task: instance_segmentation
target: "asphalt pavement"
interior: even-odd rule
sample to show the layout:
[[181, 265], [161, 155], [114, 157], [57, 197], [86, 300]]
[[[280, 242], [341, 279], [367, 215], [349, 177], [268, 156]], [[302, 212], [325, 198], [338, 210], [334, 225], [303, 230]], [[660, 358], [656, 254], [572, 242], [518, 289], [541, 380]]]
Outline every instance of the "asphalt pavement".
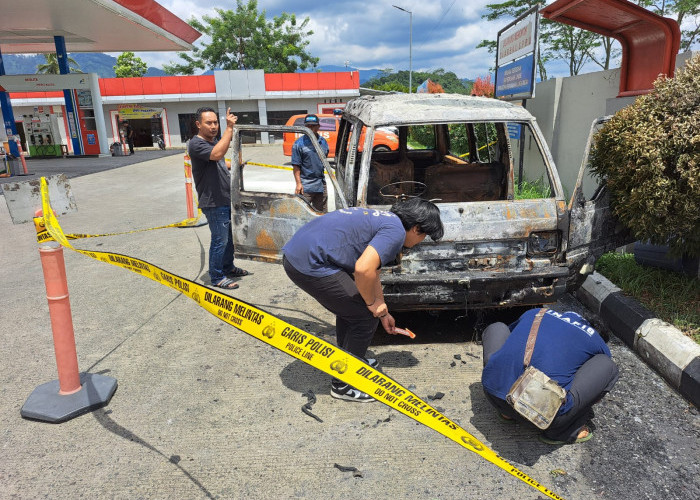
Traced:
[[[177, 292], [148, 279], [66, 249], [64, 253], [80, 371], [114, 377], [119, 385], [108, 406], [57, 425], [22, 418], [19, 411], [35, 387], [57, 378], [44, 281], [32, 224], [12, 224], [5, 202], [0, 199], [0, 312], [0, 447], [0, 498], [134, 498], [155, 499], [192, 498], [429, 499], [544, 498], [535, 489], [430, 429], [380, 403], [357, 404], [334, 400], [329, 394], [330, 377], [217, 319]], [[378, 333], [371, 349], [387, 373], [425, 399], [444, 394], [432, 404], [505, 459], [562, 497], [572, 499], [700, 499], [700, 417], [697, 409], [623, 341], [611, 334], [609, 344], [622, 376], [612, 392], [595, 407], [594, 439], [579, 445], [551, 446], [540, 443], [533, 428], [498, 421], [479, 384], [482, 363], [479, 334], [490, 321], [518, 316], [520, 309], [487, 313], [410, 313], [396, 318], [419, 335], [415, 341]], [[182, 220], [186, 213], [182, 156], [177, 154], [104, 169], [95, 158], [94, 172], [69, 179], [78, 211], [59, 217], [65, 232], [97, 234], [153, 227]], [[137, 257], [193, 281], [209, 284], [206, 268], [209, 230], [205, 227], [158, 230], [74, 241], [76, 246]], [[229, 293], [330, 341], [334, 338], [333, 317], [291, 283], [278, 264], [237, 261], [254, 274], [240, 279], [240, 288]], [[568, 295], [553, 308], [579, 311], [606, 335], [611, 332], [599, 315]], [[311, 390], [317, 398], [310, 410], [320, 421], [301, 411]], [[250, 159], [265, 163], [264, 147], [251, 152]], [[60, 171], [60, 158], [46, 168]]]
[[62, 173], [68, 178], [72, 178], [96, 173], [174, 155], [183, 155], [184, 149], [173, 148], [164, 150], [154, 149], [137, 149], [133, 155], [108, 156], [103, 157], [91, 156], [70, 156], [54, 158], [33, 158], [29, 157], [25, 159], [27, 167], [28, 174], [8, 177], [0, 177], [0, 194], [2, 194], [2, 185], [9, 182], [16, 182], [34, 180], [44, 176], [49, 176]]

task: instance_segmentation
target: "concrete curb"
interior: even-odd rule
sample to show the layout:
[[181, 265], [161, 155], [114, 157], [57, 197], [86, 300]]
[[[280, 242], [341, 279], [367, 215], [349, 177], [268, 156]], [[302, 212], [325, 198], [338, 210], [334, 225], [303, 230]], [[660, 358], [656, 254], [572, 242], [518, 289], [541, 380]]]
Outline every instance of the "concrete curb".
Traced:
[[576, 293], [577, 298], [587, 307], [601, 318], [614, 334], [637, 353], [642, 359], [661, 375], [682, 395], [700, 409], [700, 346], [673, 326], [655, 317], [653, 313], [633, 299], [622, 294], [621, 290], [599, 273], [592, 273]]

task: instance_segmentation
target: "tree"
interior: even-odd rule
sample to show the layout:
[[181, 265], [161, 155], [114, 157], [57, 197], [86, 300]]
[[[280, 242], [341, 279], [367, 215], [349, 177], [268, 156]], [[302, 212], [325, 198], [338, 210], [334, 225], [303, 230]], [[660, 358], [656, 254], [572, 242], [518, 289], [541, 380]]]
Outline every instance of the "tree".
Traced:
[[432, 81], [432, 80], [428, 79], [427, 82], [427, 87], [428, 93], [443, 93], [445, 92], [443, 87], [438, 83]]
[[314, 32], [306, 28], [310, 19], [307, 17], [299, 23], [295, 15], [284, 12], [270, 21], [266, 19], [266, 11], [258, 12], [257, 0], [249, 0], [246, 4], [241, 0], [237, 0], [236, 10], [216, 9], [217, 16], [203, 16], [201, 20], [193, 18], [188, 21], [191, 26], [208, 36], [210, 43], [195, 47], [191, 54], [183, 53], [178, 54], [184, 61], [183, 65], [175, 63], [163, 66], [167, 74], [194, 74], [195, 69], [220, 69], [229, 70], [260, 69], [266, 72], [294, 72], [298, 69], [316, 68], [319, 59], [310, 55], [306, 50], [309, 43], [308, 39]]
[[[36, 73], [43, 74], [60, 74], [58, 58], [56, 53], [48, 53], [43, 55], [45, 59], [45, 64], [38, 64]], [[82, 73], [82, 72], [77, 62], [73, 58], [69, 57], [67, 59], [70, 73]]]
[[[488, 4], [485, 6], [488, 12], [480, 17], [491, 21], [502, 18], [509, 18], [516, 19], [532, 7], [543, 2], [535, 0], [509, 0], [498, 4]], [[545, 64], [549, 60], [548, 53], [541, 48], [538, 43], [536, 58], [536, 62], [541, 81], [547, 80], [547, 73]], [[548, 27], [552, 22], [546, 19], [540, 19], [540, 45], [546, 42]], [[483, 40], [476, 48], [487, 48], [490, 53], [494, 53], [497, 48], [497, 42], [490, 40]]]
[[373, 86], [374, 87], [368, 87], [374, 89], [389, 92], [397, 92], [408, 93], [408, 86], [405, 86], [395, 81], [393, 82], [385, 83]]
[[[469, 94], [469, 88], [452, 72], [448, 72], [441, 68], [430, 72], [418, 72], [414, 71], [412, 74], [412, 80], [419, 83], [429, 79], [433, 82], [438, 84], [448, 93]], [[397, 84], [408, 91], [409, 77], [409, 71], [403, 70], [393, 74], [390, 69], [384, 69], [381, 73], [364, 84], [365, 87], [381, 90], [384, 90], [384, 86], [388, 84]], [[411, 92], [416, 92], [417, 85], [415, 85]]]
[[117, 57], [117, 64], [113, 66], [117, 78], [136, 77], [142, 77], [147, 72], [148, 68], [146, 63], [132, 52], [124, 52]]
[[689, 24], [689, 29], [682, 30], [681, 51], [689, 50], [692, 45], [700, 39], [700, 0], [636, 0], [639, 5], [648, 9], [655, 13], [665, 17], [674, 17], [680, 27], [687, 20], [692, 20]]
[[595, 136], [590, 156], [591, 169], [598, 178], [604, 179], [610, 192], [612, 208], [615, 214], [637, 239], [650, 241], [655, 244], [668, 245], [675, 255], [700, 256], [700, 140], [700, 55], [696, 55], [672, 78], [660, 77], [654, 84], [654, 89], [617, 113]]
[[491, 76], [489, 73], [484, 79], [480, 76], [476, 78], [472, 87], [471, 95], [476, 96], [494, 97], [495, 87], [491, 80]]
[[584, 30], [568, 25], [560, 23], [553, 23], [550, 27], [548, 35], [549, 46], [548, 51], [553, 59], [560, 59], [566, 62], [569, 66], [570, 76], [578, 75], [581, 69], [586, 62], [591, 59], [590, 54], [601, 45], [600, 36], [590, 31]]
[[[596, 35], [599, 39], [599, 46], [603, 51], [589, 50], [588, 53], [589, 59], [604, 70], [608, 70], [612, 61], [620, 56], [622, 50], [613, 48], [614, 39], [613, 38], [601, 35]], [[602, 57], [599, 56], [602, 51]]]

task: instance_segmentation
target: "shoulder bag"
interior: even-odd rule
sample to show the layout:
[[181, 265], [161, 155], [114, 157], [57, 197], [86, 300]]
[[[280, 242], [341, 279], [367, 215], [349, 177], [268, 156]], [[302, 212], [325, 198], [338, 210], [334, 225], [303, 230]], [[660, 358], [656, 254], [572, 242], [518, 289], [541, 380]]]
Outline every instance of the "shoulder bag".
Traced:
[[566, 397], [566, 391], [544, 373], [529, 364], [532, 356], [539, 327], [547, 308], [542, 308], [535, 317], [528, 338], [525, 351], [524, 362], [525, 370], [521, 376], [515, 381], [506, 397], [506, 401], [521, 415], [540, 429], [546, 429], [550, 426]]

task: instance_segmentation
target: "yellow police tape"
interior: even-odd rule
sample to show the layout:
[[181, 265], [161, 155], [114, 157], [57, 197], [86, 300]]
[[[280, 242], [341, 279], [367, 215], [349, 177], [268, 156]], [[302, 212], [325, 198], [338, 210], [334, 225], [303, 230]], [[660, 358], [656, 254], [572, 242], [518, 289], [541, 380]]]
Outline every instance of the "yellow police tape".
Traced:
[[[92, 238], [128, 234], [174, 227], [191, 227], [196, 226], [202, 214], [201, 209], [198, 209], [198, 215], [194, 218], [188, 218], [176, 223], [149, 228], [121, 232], [101, 234], [83, 234], [79, 233], [71, 234], [65, 234], [64, 236], [67, 240], [71, 240], [87, 238]], [[34, 220], [37, 233], [37, 240], [39, 243], [52, 240], [54, 239], [50, 233], [43, 227], [41, 218], [35, 218]]]
[[123, 268], [149, 278], [184, 294], [213, 315], [244, 332], [374, 397], [381, 402], [436, 431], [516, 477], [551, 498], [558, 500], [563, 499], [513, 466], [447, 417], [390, 377], [372, 368], [363, 361], [331, 344], [276, 317], [248, 303], [171, 273], [140, 259], [114, 253], [76, 249], [70, 243], [68, 238], [63, 232], [51, 208], [46, 180], [41, 178], [41, 192], [45, 226], [53, 239], [62, 245], [97, 260]]
[[293, 168], [291, 167], [275, 165], [262, 163], [248, 161], [244, 163], [246, 164], [244, 165], [252, 165], [278, 169], [289, 170], [293, 170]]
[[[269, 164], [254, 162], [248, 161], [243, 164], [245, 165], [249, 165], [260, 166], [268, 168], [271, 168], [287, 170], [292, 171], [293, 167], [282, 166]], [[327, 174], [327, 170], [323, 172]]]

